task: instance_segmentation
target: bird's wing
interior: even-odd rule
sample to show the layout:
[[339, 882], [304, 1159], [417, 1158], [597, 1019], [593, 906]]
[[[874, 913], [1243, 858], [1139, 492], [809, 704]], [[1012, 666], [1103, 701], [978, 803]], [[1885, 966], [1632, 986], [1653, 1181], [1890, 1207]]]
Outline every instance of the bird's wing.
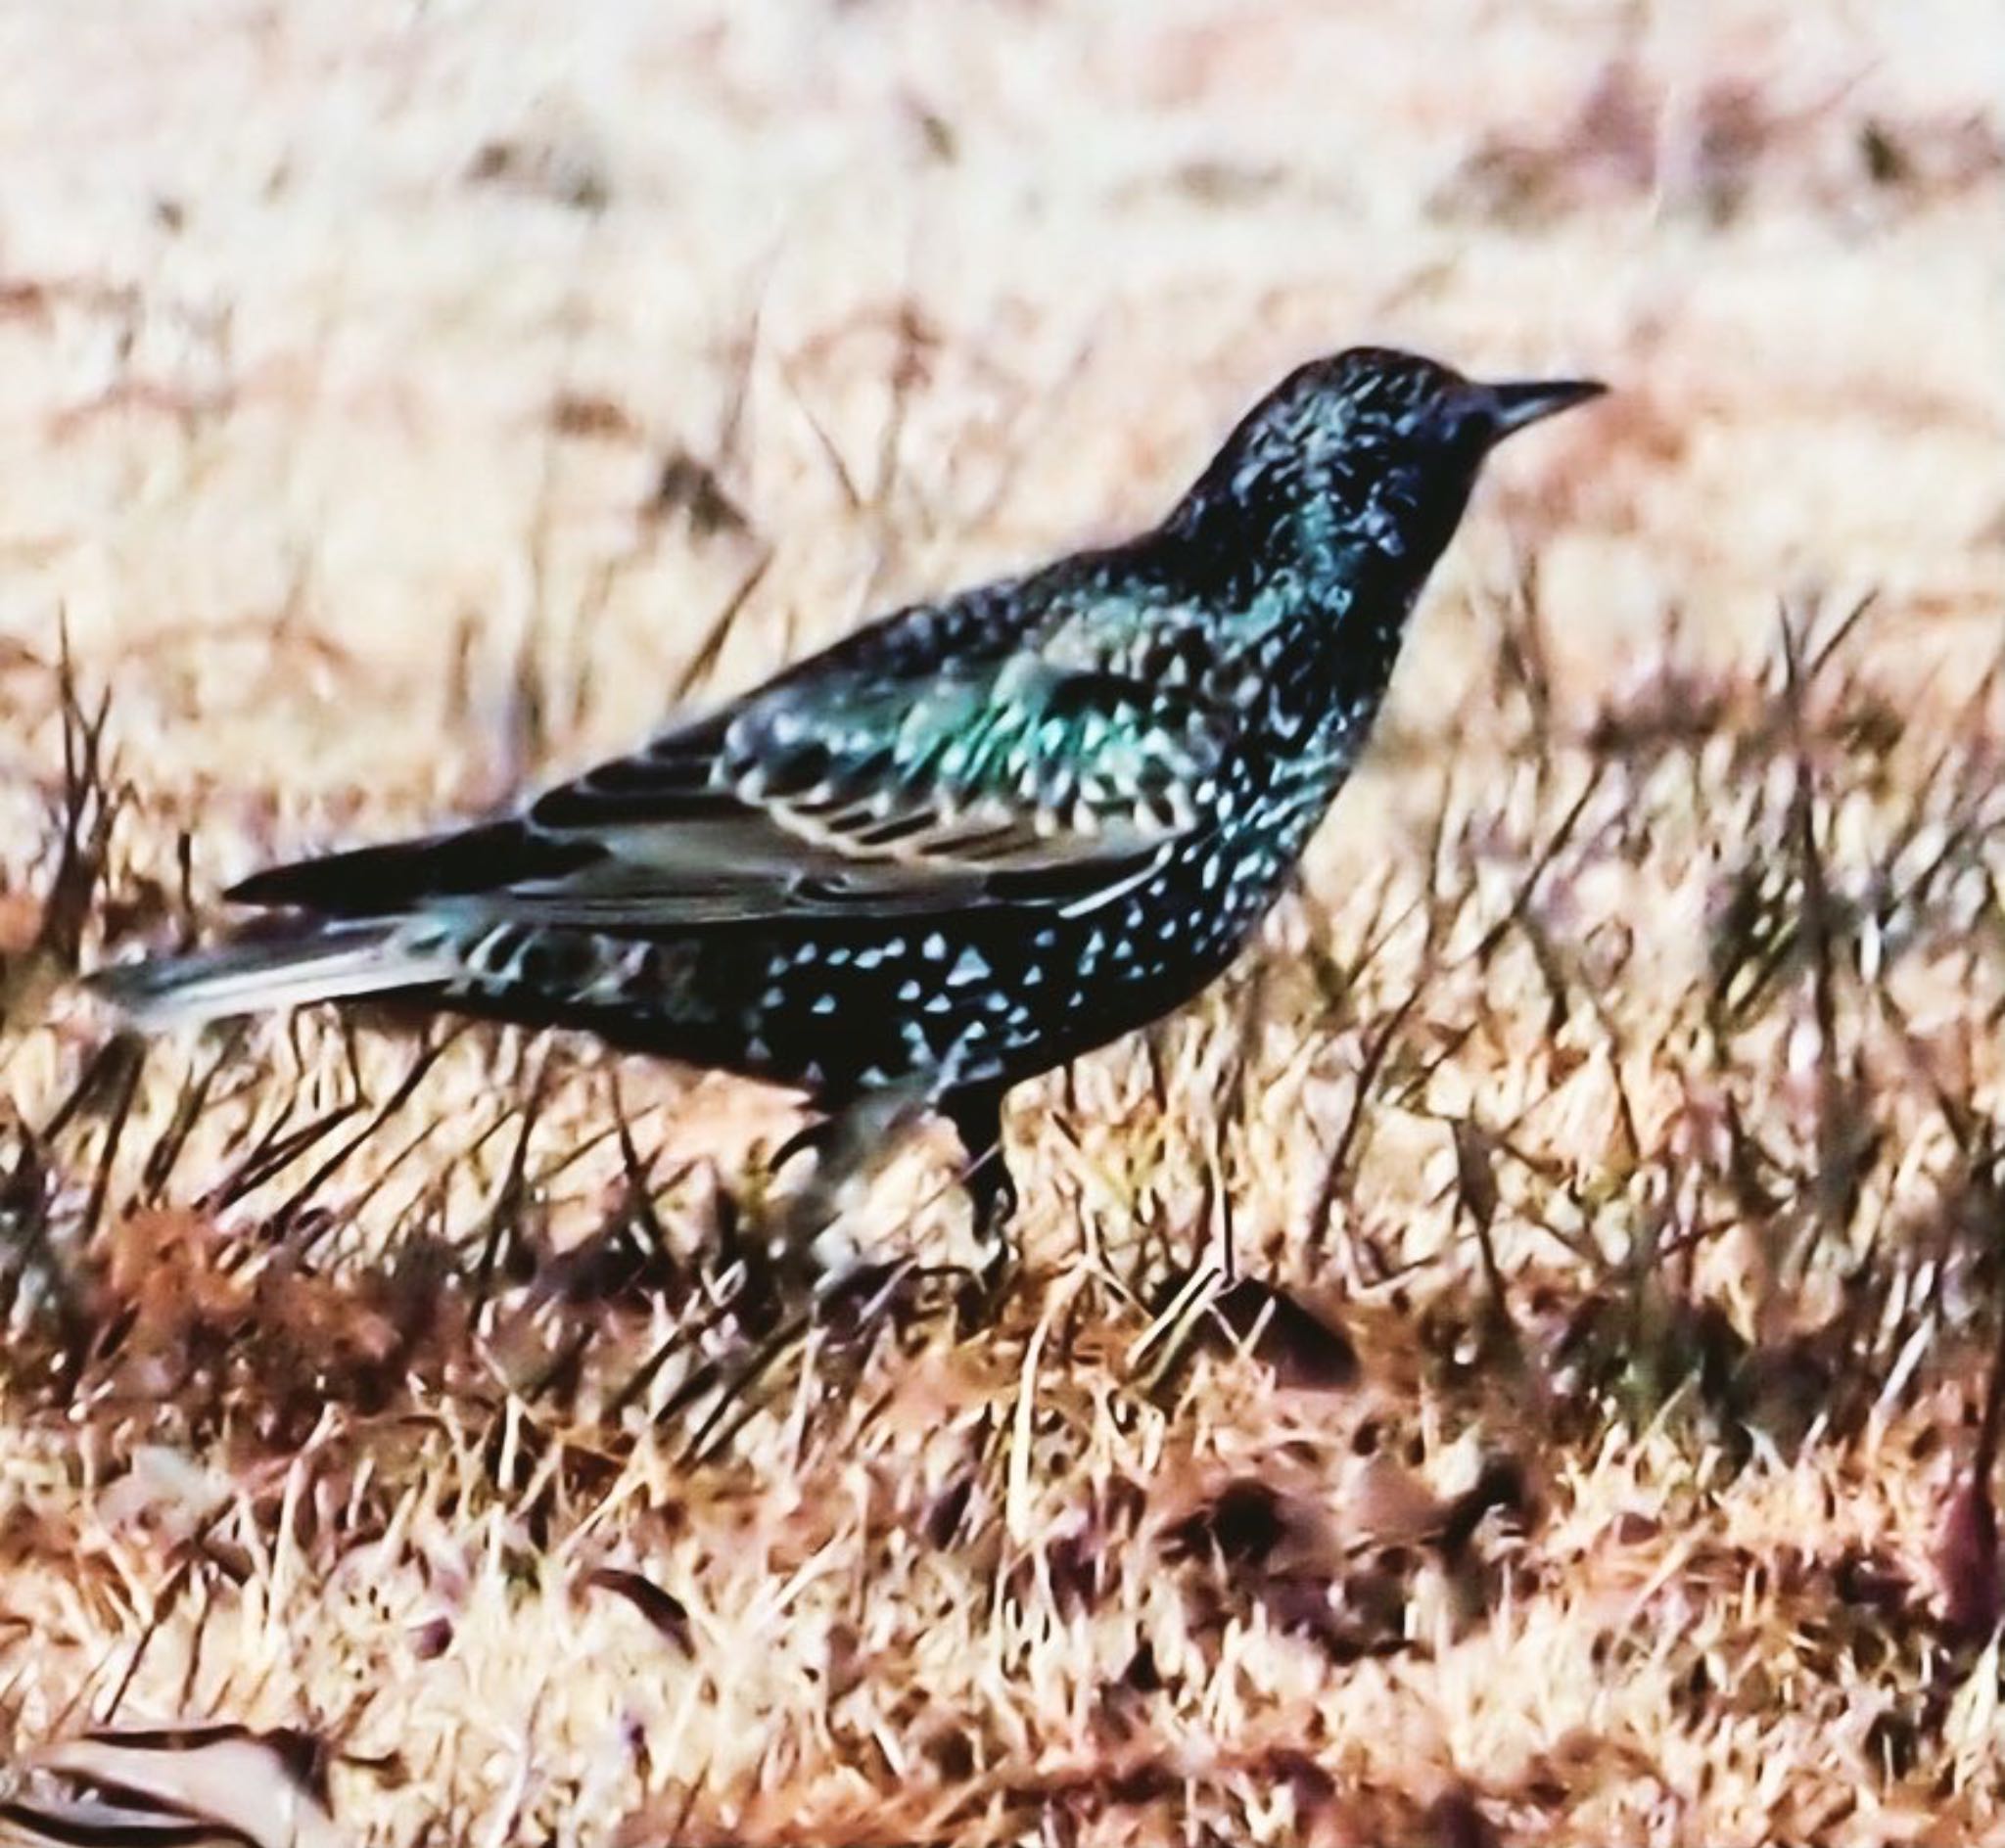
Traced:
[[1194, 794], [1215, 774], [1230, 741], [1230, 717], [1182, 687], [1152, 687], [1112, 671], [1055, 667], [1027, 650], [1003, 661], [909, 679], [863, 670], [777, 683], [713, 718], [677, 730], [542, 795], [522, 819], [543, 851], [597, 849], [590, 862], [470, 895], [485, 911], [612, 928], [830, 910], [926, 911], [1037, 893], [1059, 900], [1124, 876], [1196, 824]]

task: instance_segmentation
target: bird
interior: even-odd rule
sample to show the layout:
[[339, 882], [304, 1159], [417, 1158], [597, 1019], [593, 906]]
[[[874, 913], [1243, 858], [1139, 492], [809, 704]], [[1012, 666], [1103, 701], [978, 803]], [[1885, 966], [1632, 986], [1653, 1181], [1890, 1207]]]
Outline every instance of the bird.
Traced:
[[1422, 588], [1457, 528], [1484, 460], [1502, 439], [1607, 390], [1588, 378], [1483, 383], [1419, 354], [1367, 346], [1300, 364], [1249, 409], [1165, 518], [1137, 535], [885, 615], [732, 700], [673, 720], [649, 741], [471, 826], [286, 863], [246, 878], [227, 898], [290, 915], [278, 933], [100, 971], [95, 986], [142, 1027], [371, 996], [528, 1026], [584, 1029], [610, 1046], [794, 1087], [832, 1124], [878, 1097], [907, 1097], [950, 1121], [967, 1151], [966, 1184], [978, 1229], [997, 1236], [1018, 1202], [1002, 1136], [1006, 1092], [1181, 1008], [1232, 965], [1284, 887], [1369, 738]]

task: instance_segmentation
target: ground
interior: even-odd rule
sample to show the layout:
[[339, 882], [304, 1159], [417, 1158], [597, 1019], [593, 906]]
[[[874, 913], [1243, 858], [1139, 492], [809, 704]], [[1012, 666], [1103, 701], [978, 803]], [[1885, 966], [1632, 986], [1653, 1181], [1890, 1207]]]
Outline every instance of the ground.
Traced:
[[[1004, 1842], [1978, 1841], [2005, 1834], [1992, 1380], [2003, 1229], [2000, 618], [2005, 616], [2005, 30], [1978, 0], [1811, 7], [1177, 0], [459, 6], [199, 0], [142, 10], [0, 4], [0, 1236], [10, 1330], [0, 1401], [0, 1714], [22, 1831], [81, 1769], [277, 1841]], [[1151, 520], [1244, 405], [1300, 357], [1363, 340], [1412, 346], [1480, 372], [1594, 372], [1615, 394], [1501, 455], [1420, 615], [1381, 735], [1248, 964], [1184, 1018], [1018, 1095], [1021, 1267], [995, 1299], [969, 1289], [952, 1143], [920, 1135], [850, 1195], [840, 1232], [868, 1268], [815, 1307], [761, 1256], [783, 1204], [763, 1159], [800, 1121], [791, 1099], [555, 1040], [315, 1014], [137, 1048], [70, 975], [221, 925], [220, 887], [269, 858], [477, 813], [891, 604]], [[89, 1744], [103, 1729], [250, 1728]]]

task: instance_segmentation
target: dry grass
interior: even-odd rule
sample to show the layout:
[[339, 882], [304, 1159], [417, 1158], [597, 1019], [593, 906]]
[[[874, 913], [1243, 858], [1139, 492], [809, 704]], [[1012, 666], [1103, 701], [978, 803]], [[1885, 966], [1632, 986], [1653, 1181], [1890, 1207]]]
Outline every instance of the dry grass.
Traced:
[[[182, 1803], [260, 1839], [697, 1842], [1975, 1840], [2005, 1829], [1989, 1357], [2002, 1319], [1999, 579], [2005, 533], [2001, 34], [1988, 7], [1576, 6], [1225, 4], [614, 7], [52, 9], [0, 8], [10, 182], [0, 211], [0, 1245], [11, 1328], [0, 1410], [0, 1716], [27, 1788], [127, 1763], [32, 1754], [94, 1728], [241, 1722], [293, 1752], [298, 1783], [235, 1733], [152, 1741]], [[1236, 410], [1294, 357], [1367, 337], [1486, 367], [1593, 367], [1622, 395], [1503, 460], [1427, 604], [1384, 737], [1252, 964], [1185, 1019], [1022, 1095], [1026, 1275], [999, 1306], [970, 1299], [945, 1146], [899, 1152], [845, 1222], [875, 1268], [811, 1317], [760, 1256], [788, 1101], [548, 1040], [307, 1016], [143, 1050], [112, 1038], [67, 971], [204, 927], [219, 884], [273, 855], [455, 816], [640, 733], [682, 692], [739, 683], [891, 600], [1150, 517]], [[1256, 1280], [1179, 1317], [1222, 1253]]]

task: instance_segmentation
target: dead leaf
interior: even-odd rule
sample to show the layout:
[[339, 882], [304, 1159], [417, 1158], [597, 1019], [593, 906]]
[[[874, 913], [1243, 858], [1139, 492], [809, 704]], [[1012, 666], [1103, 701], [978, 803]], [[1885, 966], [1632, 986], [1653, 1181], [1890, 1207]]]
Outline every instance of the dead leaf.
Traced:
[[309, 1733], [290, 1729], [259, 1733], [238, 1725], [93, 1733], [28, 1753], [23, 1765], [34, 1779], [69, 1787], [47, 1797], [18, 1794], [0, 1805], [0, 1840], [53, 1848], [55, 1844], [99, 1841], [189, 1843], [191, 1830], [214, 1830], [214, 1838], [256, 1848], [343, 1848], [344, 1838], [334, 1824], [327, 1784], [325, 1743]]
[[586, 1587], [609, 1592], [627, 1601], [662, 1636], [676, 1645], [685, 1656], [693, 1654], [693, 1639], [688, 1612], [681, 1600], [637, 1572], [609, 1566], [596, 1568], [585, 1576]]
[[1251, 1340], [1254, 1357], [1274, 1369], [1277, 1385], [1311, 1391], [1343, 1390], [1356, 1384], [1361, 1373], [1356, 1350], [1343, 1329], [1286, 1292], [1249, 1276], [1234, 1284], [1218, 1298], [1214, 1309], [1235, 1337], [1242, 1342]]

